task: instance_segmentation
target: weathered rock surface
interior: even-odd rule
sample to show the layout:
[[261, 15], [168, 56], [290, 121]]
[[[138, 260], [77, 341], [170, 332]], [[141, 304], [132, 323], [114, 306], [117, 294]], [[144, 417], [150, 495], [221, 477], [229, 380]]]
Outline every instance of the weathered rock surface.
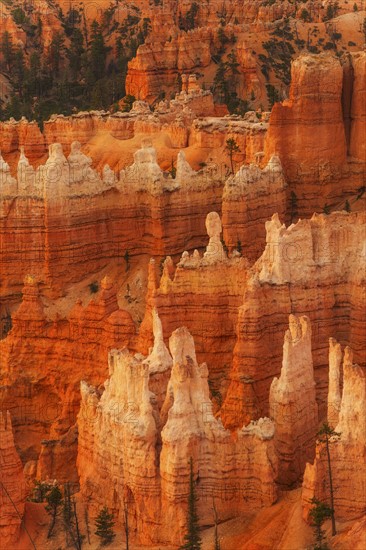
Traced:
[[351, 125], [350, 148], [350, 155], [364, 162], [366, 158], [366, 132], [365, 128], [366, 112], [366, 88], [365, 84], [366, 74], [366, 52], [361, 52], [352, 55], [352, 63], [354, 71], [354, 77], [351, 110]]
[[9, 412], [3, 413], [0, 412], [0, 536], [1, 544], [13, 549], [20, 534], [20, 527], [24, 510], [26, 495], [26, 490], [22, 464], [15, 447], [12, 429], [11, 417]]
[[75, 463], [77, 439], [73, 428], [79, 408], [81, 377], [97, 385], [103, 382], [107, 373], [106, 364], [109, 350], [114, 347], [129, 345], [135, 334], [135, 326], [129, 313], [119, 308], [116, 295], [116, 289], [107, 277], [102, 282], [98, 299], [90, 301], [85, 308], [78, 302], [67, 319], [57, 317], [52, 321], [46, 317], [37, 281], [28, 275], [25, 280], [22, 303], [13, 317], [13, 326], [6, 339], [0, 341], [1, 393], [1, 409], [12, 411], [15, 439], [23, 461], [37, 460], [41, 451], [38, 473], [41, 478], [57, 479], [61, 482], [76, 479]]
[[314, 446], [318, 425], [318, 412], [317, 408], [311, 344], [311, 329], [310, 320], [305, 316], [298, 318], [290, 314], [289, 321], [289, 326], [284, 339], [282, 368], [280, 378], [274, 378], [271, 385], [269, 398], [270, 416], [273, 420], [275, 425], [275, 446], [279, 461], [279, 471], [278, 482], [287, 485], [297, 481], [301, 476], [305, 468], [306, 462], [312, 460], [314, 456]]
[[[235, 342], [235, 326], [238, 308], [242, 300], [242, 285], [248, 271], [248, 261], [237, 252], [227, 256], [220, 239], [222, 228], [220, 218], [217, 212], [210, 212], [206, 218], [206, 226], [209, 237], [208, 245], [202, 255], [197, 249], [191, 254], [185, 251], [176, 267], [170, 257], [165, 260], [159, 286], [157, 279], [155, 263], [150, 262], [145, 315], [140, 328], [137, 349], [146, 354], [153, 343], [152, 314], [154, 306], [158, 309], [165, 334], [170, 333], [181, 326], [186, 326], [194, 337], [199, 360], [206, 361], [210, 366], [210, 383], [213, 383], [216, 391], [224, 391], [220, 386], [227, 376], [232, 359], [232, 352]], [[217, 394], [219, 402], [221, 397]]]
[[207, 174], [195, 174], [191, 183], [178, 177], [177, 181], [165, 176], [156, 161], [156, 153], [148, 141], [136, 152], [134, 164], [121, 172], [119, 176], [108, 170], [103, 172], [103, 178], [91, 168], [91, 159], [81, 152], [78, 142], [73, 142], [70, 155], [67, 160], [59, 144], [50, 145], [50, 155], [46, 163], [34, 171], [23, 155], [18, 166], [18, 181], [10, 175], [8, 166], [4, 161], [0, 166], [3, 194], [1, 204], [1, 262], [4, 267], [1, 294], [11, 301], [17, 301], [24, 276], [30, 272], [43, 281], [51, 294], [60, 296], [67, 285], [82, 280], [86, 274], [96, 272], [112, 262], [121, 261], [127, 250], [135, 255], [177, 253], [184, 249], [188, 241], [192, 248], [204, 245], [204, 218], [207, 213], [220, 206], [222, 183], [218, 177], [208, 185]]
[[147, 545], [156, 542], [181, 544], [186, 521], [186, 508], [189, 480], [189, 458], [193, 459], [199, 502], [199, 515], [206, 522], [213, 523], [213, 513], [209, 504], [214, 500], [220, 518], [225, 519], [242, 510], [271, 504], [276, 498], [274, 479], [276, 472], [276, 458], [273, 445], [274, 425], [269, 419], [261, 419], [241, 428], [234, 438], [213, 415], [207, 380], [208, 373], [206, 364], [198, 365], [192, 337], [186, 328], [176, 329], [169, 341], [171, 357], [164, 348], [161, 356], [167, 367], [173, 365], [161, 414], [153, 408], [154, 396], [150, 391], [151, 367], [161, 342], [161, 333], [159, 328], [155, 332], [155, 349], [146, 360], [142, 355], [132, 355], [126, 350], [111, 352], [109, 360], [110, 379], [105, 382], [103, 393], [83, 382], [81, 387], [82, 401], [78, 418], [79, 434], [79, 448], [78, 461], [81, 489], [84, 499], [92, 503], [92, 514], [100, 503], [107, 504], [115, 513], [119, 522], [123, 521], [124, 506], [128, 505], [132, 536]]
[[[343, 390], [338, 424], [333, 427], [340, 437], [331, 438], [329, 446], [334, 494], [334, 507], [336, 520], [348, 520], [360, 518], [366, 514], [366, 381], [365, 370], [353, 363], [353, 354], [350, 348], [346, 347], [344, 351], [343, 372]], [[328, 463], [326, 452], [325, 443], [319, 442], [316, 448], [316, 456], [313, 464], [307, 464], [304, 477], [302, 498], [304, 518], [307, 518], [311, 505], [310, 501], [314, 497], [323, 502], [330, 502]]]
[[223, 196], [222, 213], [224, 232], [224, 241], [230, 249], [237, 248], [239, 243], [245, 257], [252, 261], [257, 260], [263, 250], [265, 243], [265, 221], [271, 217], [273, 212], [277, 212], [282, 219], [286, 212], [286, 183], [283, 175], [281, 163], [278, 157], [272, 157], [267, 166], [262, 171], [256, 164], [245, 165], [240, 168], [236, 175], [226, 181]]
[[321, 416], [326, 414], [327, 377], [323, 376], [328, 364], [328, 351], [325, 344], [332, 334], [342, 341], [353, 341], [357, 363], [365, 365], [364, 327], [365, 319], [365, 294], [355, 291], [364, 285], [365, 276], [364, 235], [365, 220], [364, 213], [357, 214], [335, 213], [329, 216], [315, 215], [309, 220], [303, 220], [286, 228], [275, 215], [266, 225], [267, 235], [267, 245], [261, 257], [254, 265], [243, 287], [244, 301], [239, 310], [236, 329], [237, 337], [234, 352], [228, 392], [221, 412], [225, 426], [236, 426], [246, 420], [268, 414], [268, 398], [271, 381], [280, 372], [282, 335], [286, 329], [289, 311], [296, 315], [306, 315], [312, 320], [313, 332], [313, 358], [315, 377], [317, 384], [317, 398]]
[[[365, 155], [363, 149], [364, 105], [364, 81], [365, 53], [353, 55], [350, 60], [353, 71], [346, 76], [346, 65], [342, 66], [339, 59], [329, 54], [299, 56], [293, 63], [289, 98], [282, 103], [276, 103], [273, 107], [269, 123], [269, 128], [266, 138], [264, 159], [268, 161], [272, 154], [278, 155], [281, 161], [286, 179], [289, 185], [288, 191], [295, 193], [297, 206], [302, 215], [310, 216], [315, 211], [319, 211], [327, 204], [344, 206], [344, 191], [355, 193], [357, 189], [363, 185], [365, 170]], [[347, 118], [346, 107], [342, 108], [342, 88], [348, 78], [352, 92], [350, 101], [351, 116]], [[350, 155], [361, 161], [347, 160], [347, 134], [351, 134]]]

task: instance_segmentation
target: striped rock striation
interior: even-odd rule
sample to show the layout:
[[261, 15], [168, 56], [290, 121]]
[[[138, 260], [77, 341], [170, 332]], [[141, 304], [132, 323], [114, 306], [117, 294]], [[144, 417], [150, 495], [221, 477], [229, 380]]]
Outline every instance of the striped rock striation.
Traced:
[[[330, 438], [329, 447], [333, 485], [335, 518], [339, 521], [345, 521], [363, 517], [366, 512], [366, 383], [365, 369], [353, 363], [353, 351], [347, 346], [344, 350], [343, 369], [343, 389], [338, 423], [332, 426], [339, 435]], [[311, 507], [311, 499], [315, 498], [323, 502], [330, 502], [330, 491], [328, 462], [325, 442], [317, 442], [315, 459], [313, 464], [308, 463], [305, 470], [302, 493], [303, 515], [306, 520]]]

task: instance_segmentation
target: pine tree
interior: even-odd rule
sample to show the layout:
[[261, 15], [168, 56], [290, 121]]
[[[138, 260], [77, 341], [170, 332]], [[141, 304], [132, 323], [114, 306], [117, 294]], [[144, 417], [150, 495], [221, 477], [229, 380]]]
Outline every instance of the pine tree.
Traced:
[[290, 209], [291, 223], [293, 222], [294, 218], [298, 216], [298, 201], [297, 196], [294, 191], [291, 191], [290, 200]]
[[104, 39], [99, 23], [94, 20], [91, 26], [91, 32], [90, 55], [90, 63], [92, 72], [95, 80], [101, 79], [105, 75], [106, 63], [106, 58], [108, 49], [105, 45]]
[[332, 525], [332, 536], [336, 536], [336, 529], [334, 507], [334, 493], [332, 472], [331, 463], [330, 449], [329, 444], [331, 439], [333, 440], [339, 438], [341, 434], [333, 429], [328, 423], [324, 423], [318, 433], [318, 439], [321, 443], [325, 443], [326, 449], [327, 458], [328, 466], [329, 486], [330, 490], [330, 505]]
[[48, 62], [51, 69], [56, 77], [59, 76], [60, 68], [60, 64], [63, 57], [64, 47], [64, 38], [61, 33], [56, 31], [52, 39], [51, 43], [49, 47], [48, 56]]
[[234, 153], [240, 152], [240, 149], [235, 139], [231, 138], [229, 138], [226, 142], [226, 146], [225, 148], [229, 155], [231, 168], [231, 172], [233, 175], [234, 171], [233, 158]]
[[197, 508], [197, 504], [198, 498], [196, 492], [193, 470], [193, 461], [190, 457], [190, 475], [189, 490], [188, 505], [187, 528], [187, 532], [184, 538], [185, 542], [183, 546], [180, 547], [180, 550], [201, 550], [201, 538], [199, 534], [199, 528]]
[[14, 49], [10, 33], [7, 31], [5, 31], [2, 36], [0, 50], [3, 55], [7, 71], [10, 72], [12, 68], [14, 52]]
[[108, 507], [104, 506], [97, 517], [95, 522], [96, 528], [95, 534], [100, 537], [102, 545], [106, 545], [111, 543], [115, 536], [115, 534], [113, 531], [113, 527], [115, 523], [113, 514], [108, 512]]
[[309, 513], [311, 519], [314, 526], [316, 543], [313, 550], [327, 550], [328, 548], [327, 544], [324, 541], [324, 533], [322, 529], [322, 526], [325, 520], [331, 517], [332, 513], [331, 508], [317, 499], [313, 498], [311, 502], [314, 506]]
[[128, 250], [127, 249], [124, 255], [125, 265], [126, 263], [125, 271], [127, 272], [130, 268], [130, 255]]
[[214, 500], [213, 501], [213, 508], [215, 519], [214, 538], [214, 550], [221, 550], [220, 541], [219, 542], [218, 531], [218, 516]]
[[85, 52], [84, 45], [84, 39], [82, 33], [79, 29], [74, 29], [73, 33], [70, 40], [70, 46], [66, 53], [66, 55], [69, 61], [69, 66], [72, 78], [75, 80], [79, 77], [80, 79], [80, 71], [82, 67], [83, 56]]
[[77, 550], [81, 550], [83, 536], [80, 534], [79, 527], [75, 498], [71, 496], [71, 492], [69, 483], [65, 483], [64, 488], [63, 515], [64, 527], [65, 531], [67, 540], [67, 544], [73, 544]]
[[54, 485], [51, 489], [46, 498], [48, 504], [47, 505], [46, 509], [51, 516], [51, 522], [47, 536], [47, 539], [51, 537], [55, 525], [56, 519], [59, 513], [63, 498], [62, 499], [62, 494], [58, 486]]

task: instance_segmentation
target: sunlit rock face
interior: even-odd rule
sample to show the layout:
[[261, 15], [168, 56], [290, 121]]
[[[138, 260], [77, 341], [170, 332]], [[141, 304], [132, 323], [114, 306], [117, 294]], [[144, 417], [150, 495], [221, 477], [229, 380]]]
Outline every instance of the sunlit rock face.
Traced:
[[305, 464], [314, 457], [314, 444], [318, 426], [318, 412], [317, 408], [311, 344], [311, 327], [310, 320], [305, 316], [298, 318], [290, 314], [289, 323], [289, 328], [286, 332], [284, 342], [281, 374], [279, 378], [274, 378], [271, 385], [269, 398], [270, 414], [275, 424], [275, 445], [279, 460], [279, 473], [278, 482], [285, 484], [295, 483], [301, 476], [305, 468]]
[[[178, 328], [169, 339], [170, 354], [162, 341], [161, 325], [154, 309], [154, 323], [155, 343], [148, 358], [138, 354], [134, 355], [127, 351], [112, 351], [109, 358], [110, 379], [105, 382], [103, 393], [85, 383], [81, 385], [81, 407], [78, 419], [79, 441], [78, 466], [83, 497], [90, 503], [93, 514], [102, 502], [111, 507], [122, 522], [124, 506], [128, 504], [133, 534], [142, 544], [163, 543], [182, 543], [186, 519], [186, 503], [188, 494], [189, 462], [192, 457], [198, 493], [200, 515], [206, 521], [213, 522], [212, 509], [206, 504], [214, 498], [219, 516], [224, 519], [251, 506], [259, 507], [274, 503], [277, 494], [274, 479], [276, 475], [276, 458], [273, 441], [274, 425], [269, 419], [261, 419], [239, 429], [235, 439], [213, 415], [207, 380], [208, 373], [206, 364], [197, 364], [193, 338], [186, 328]], [[157, 381], [154, 377], [157, 366], [160, 372], [171, 372], [170, 379], [160, 379], [165, 399], [160, 411], [156, 397], [149, 387], [157, 388]]]
[[268, 414], [268, 397], [272, 378], [280, 373], [282, 357], [282, 339], [287, 327], [289, 310], [296, 315], [305, 315], [311, 319], [312, 329], [312, 352], [315, 380], [317, 384], [317, 398], [321, 416], [326, 416], [326, 398], [328, 391], [328, 351], [327, 342], [332, 334], [345, 341], [353, 341], [357, 360], [361, 365], [365, 364], [364, 330], [365, 316], [365, 294], [358, 290], [364, 285], [365, 275], [364, 229], [365, 225], [364, 213], [355, 214], [335, 213], [329, 216], [315, 214], [311, 219], [302, 220], [286, 228], [275, 215], [266, 223], [267, 243], [263, 254], [248, 273], [243, 289], [243, 305], [239, 308], [236, 329], [237, 337], [233, 353], [232, 367], [228, 376], [229, 384], [221, 413], [225, 426], [238, 426], [242, 422]]
[[0, 535], [2, 543], [14, 547], [19, 537], [26, 497], [26, 489], [22, 463], [15, 448], [10, 413], [0, 413], [0, 520]]
[[[333, 487], [335, 516], [338, 521], [343, 521], [364, 517], [366, 510], [365, 494], [366, 478], [366, 383], [365, 370], [353, 363], [353, 351], [347, 346], [344, 350], [343, 367], [343, 390], [340, 406], [338, 423], [330, 425], [338, 435], [329, 439], [329, 449], [331, 460], [331, 471]], [[330, 487], [328, 461], [325, 442], [319, 442], [316, 447], [316, 455], [313, 464], [308, 463], [305, 470], [302, 495], [303, 515], [306, 520], [312, 506], [311, 499], [315, 498], [324, 502], [330, 502]], [[334, 390], [330, 396], [334, 403]], [[333, 376], [334, 366], [330, 371], [330, 376]], [[332, 415], [327, 421], [332, 421]]]

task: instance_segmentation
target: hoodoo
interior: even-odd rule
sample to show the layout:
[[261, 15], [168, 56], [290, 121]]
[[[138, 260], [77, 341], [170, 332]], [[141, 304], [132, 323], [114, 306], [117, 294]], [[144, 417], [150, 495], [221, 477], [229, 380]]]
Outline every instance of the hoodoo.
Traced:
[[366, 6], [364, 1], [220, 0], [130, 0], [69, 3], [56, 0], [3, 0], [0, 15], [0, 546], [15, 550], [66, 550], [104, 547], [155, 550], [187, 548], [234, 550], [328, 548], [343, 550], [365, 549], [366, 481], [366, 235], [365, 76]]

